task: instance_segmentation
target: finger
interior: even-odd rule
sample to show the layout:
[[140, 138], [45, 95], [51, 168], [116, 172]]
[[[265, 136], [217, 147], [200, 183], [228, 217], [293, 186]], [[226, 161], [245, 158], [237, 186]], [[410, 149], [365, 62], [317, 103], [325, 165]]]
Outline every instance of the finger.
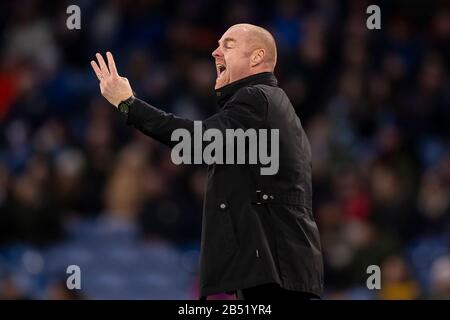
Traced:
[[106, 77], [110, 75], [108, 68], [102, 56], [98, 53], [97, 52], [96, 56], [100, 66], [101, 71], [103, 76]]
[[103, 78], [102, 73], [100, 69], [95, 61], [91, 61], [91, 65], [96, 75], [100, 82], [101, 80], [102, 82]]
[[112, 52], [107, 52], [107, 57], [109, 69], [112, 75], [114, 76], [118, 76], [118, 74], [114, 59], [112, 54], [110, 53]]

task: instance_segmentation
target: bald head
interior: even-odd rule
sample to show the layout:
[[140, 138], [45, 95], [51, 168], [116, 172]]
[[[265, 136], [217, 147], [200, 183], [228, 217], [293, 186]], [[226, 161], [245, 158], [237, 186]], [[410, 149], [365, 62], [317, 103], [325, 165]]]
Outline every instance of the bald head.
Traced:
[[219, 45], [212, 54], [215, 59], [217, 74], [216, 84], [215, 88], [217, 89], [240, 79], [256, 74], [264, 72], [273, 72], [277, 61], [277, 53], [275, 41], [272, 35], [266, 29], [250, 24], [236, 24], [229, 28], [218, 41]]
[[277, 50], [275, 40], [271, 33], [265, 29], [261, 27], [255, 25], [243, 23], [241, 24], [236, 24], [229, 28], [229, 30], [233, 29], [241, 31], [244, 35], [247, 47], [247, 52], [250, 56], [255, 50], [264, 50], [264, 57], [263, 61], [272, 72], [276, 66], [277, 56]]

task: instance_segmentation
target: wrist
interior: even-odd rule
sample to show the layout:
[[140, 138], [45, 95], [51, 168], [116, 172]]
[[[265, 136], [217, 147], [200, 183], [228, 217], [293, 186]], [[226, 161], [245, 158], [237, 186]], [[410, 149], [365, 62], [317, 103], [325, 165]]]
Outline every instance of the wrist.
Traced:
[[120, 112], [124, 114], [128, 114], [129, 112], [130, 107], [135, 100], [135, 97], [133, 93], [130, 97], [120, 102], [119, 103], [117, 107], [117, 108]]

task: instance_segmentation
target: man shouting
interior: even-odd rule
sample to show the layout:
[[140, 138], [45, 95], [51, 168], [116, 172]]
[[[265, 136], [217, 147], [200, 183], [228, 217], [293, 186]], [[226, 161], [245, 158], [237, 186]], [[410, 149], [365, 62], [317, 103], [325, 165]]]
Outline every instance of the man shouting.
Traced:
[[[200, 123], [204, 130], [213, 129], [224, 134], [227, 129], [242, 130], [278, 130], [279, 136], [278, 146], [279, 168], [276, 174], [260, 175], [261, 164], [239, 164], [215, 163], [208, 165], [208, 177], [204, 203], [202, 226], [200, 284], [201, 298], [206, 299], [208, 295], [225, 292], [236, 294], [238, 299], [252, 300], [265, 299], [302, 299], [319, 298], [323, 288], [323, 267], [319, 233], [312, 214], [311, 153], [309, 142], [300, 121], [284, 91], [277, 86], [277, 81], [273, 73], [277, 60], [277, 51], [274, 39], [268, 31], [260, 27], [247, 24], [237, 24], [228, 29], [218, 42], [218, 47], [213, 51], [217, 72], [215, 88], [219, 112]], [[171, 133], [180, 128], [194, 133], [194, 121], [180, 118], [160, 110], [135, 97], [127, 79], [118, 75], [113, 56], [107, 52], [107, 64], [100, 54], [96, 55], [98, 63], [92, 60], [91, 64], [99, 80], [102, 95], [126, 116], [128, 124], [170, 147], [175, 146]]]

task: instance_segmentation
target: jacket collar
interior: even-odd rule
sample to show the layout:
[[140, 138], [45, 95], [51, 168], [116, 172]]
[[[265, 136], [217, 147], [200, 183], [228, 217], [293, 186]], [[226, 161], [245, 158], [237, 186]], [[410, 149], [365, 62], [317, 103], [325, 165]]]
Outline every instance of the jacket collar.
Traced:
[[216, 95], [216, 101], [221, 109], [229, 99], [233, 95], [241, 88], [246, 86], [258, 84], [263, 84], [271, 86], [277, 86], [277, 80], [272, 72], [264, 72], [256, 74], [241, 79], [228, 84], [214, 91]]

